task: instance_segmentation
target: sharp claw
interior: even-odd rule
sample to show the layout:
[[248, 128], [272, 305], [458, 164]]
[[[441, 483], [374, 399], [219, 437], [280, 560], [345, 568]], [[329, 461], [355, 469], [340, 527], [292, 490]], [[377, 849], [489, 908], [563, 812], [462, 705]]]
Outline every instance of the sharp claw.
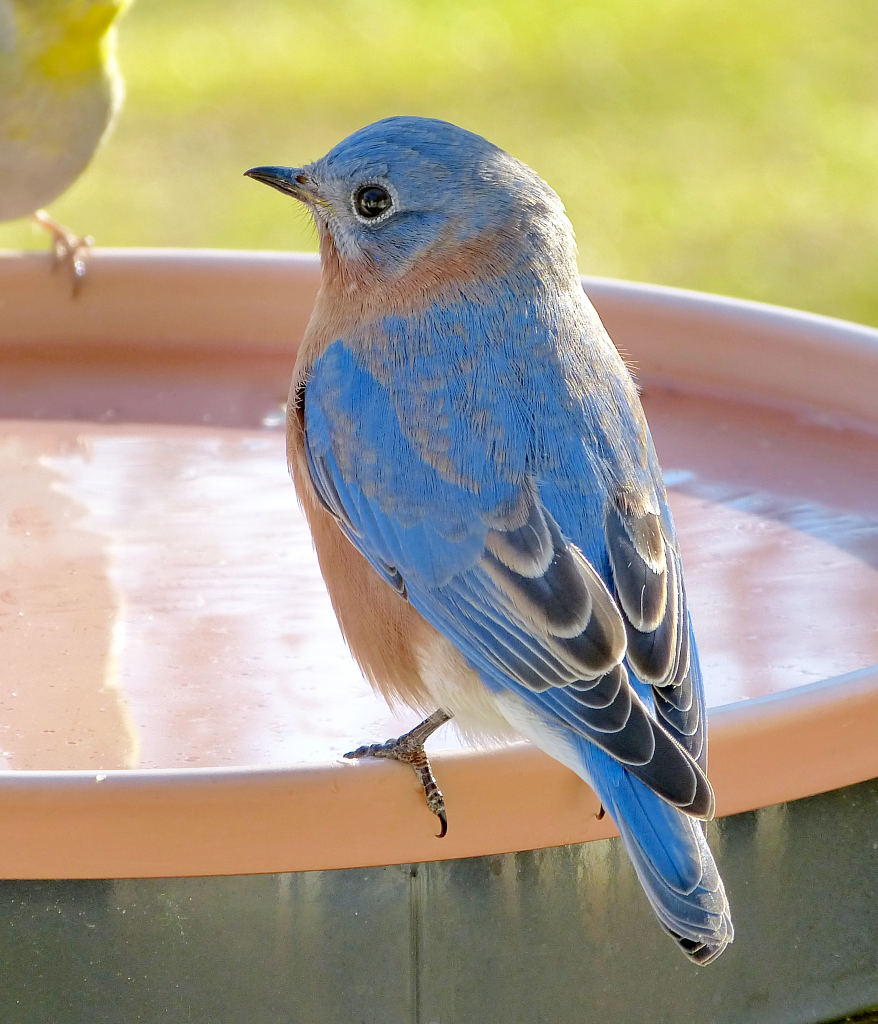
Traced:
[[414, 771], [423, 788], [428, 808], [439, 818], [442, 828], [437, 838], [444, 838], [447, 833], [447, 820], [444, 798], [433, 775], [423, 744], [425, 739], [437, 728], [450, 719], [450, 715], [440, 709], [414, 729], [400, 737], [389, 739], [384, 744], [377, 743], [360, 747], [343, 755], [344, 759], [357, 759], [366, 757], [387, 758], [394, 759], [409, 765]]

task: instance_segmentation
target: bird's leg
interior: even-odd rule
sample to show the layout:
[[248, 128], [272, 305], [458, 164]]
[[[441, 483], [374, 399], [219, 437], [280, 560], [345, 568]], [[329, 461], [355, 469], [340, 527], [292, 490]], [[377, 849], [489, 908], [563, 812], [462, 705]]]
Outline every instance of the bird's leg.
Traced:
[[411, 766], [415, 772], [424, 790], [428, 807], [439, 818], [441, 825], [440, 839], [447, 834], [447, 819], [443, 795], [436, 782], [424, 746], [425, 742], [433, 732], [454, 716], [440, 708], [411, 730], [397, 738], [388, 740], [382, 744], [364, 745], [344, 755], [346, 759], [357, 759], [370, 757], [395, 759]]
[[73, 292], [74, 296], [78, 293], [86, 273], [86, 255], [94, 243], [90, 236], [78, 237], [53, 218], [44, 210], [37, 210], [33, 216], [35, 221], [51, 235], [56, 266], [63, 264], [69, 265], [73, 282]]

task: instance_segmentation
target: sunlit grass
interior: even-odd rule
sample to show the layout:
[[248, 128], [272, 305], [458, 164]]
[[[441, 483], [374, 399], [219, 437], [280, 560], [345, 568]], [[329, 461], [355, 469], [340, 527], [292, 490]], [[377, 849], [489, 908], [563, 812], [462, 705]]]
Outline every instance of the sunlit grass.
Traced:
[[[485, 135], [535, 167], [561, 193], [577, 231], [582, 271], [750, 297], [878, 324], [878, 9], [870, 0], [619, 0], [447, 2], [404, 0], [330, 0], [308, 5], [287, 0], [137, 0], [120, 28], [120, 56], [129, 94], [118, 129], [81, 180], [51, 209], [56, 216], [104, 244], [314, 249], [314, 232], [292, 203], [240, 175], [258, 163], [298, 163], [317, 157], [351, 130], [390, 113], [412, 113], [443, 117]], [[25, 222], [0, 227], [0, 246], [44, 246], [44, 239]]]

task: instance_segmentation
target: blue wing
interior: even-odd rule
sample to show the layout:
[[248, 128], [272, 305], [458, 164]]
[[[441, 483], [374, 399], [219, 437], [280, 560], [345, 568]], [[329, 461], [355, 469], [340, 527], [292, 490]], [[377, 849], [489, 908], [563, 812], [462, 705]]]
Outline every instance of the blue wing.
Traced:
[[[513, 691], [545, 719], [589, 741], [665, 800], [695, 816], [711, 817], [714, 797], [703, 773], [703, 695], [691, 638], [670, 513], [631, 512], [631, 494], [614, 499], [587, 452], [596, 435], [573, 409], [564, 416], [564, 395], [545, 395], [555, 376], [522, 389], [521, 368], [502, 348], [481, 376], [448, 373], [446, 358], [439, 369], [423, 356], [419, 365], [384, 367], [373, 359], [369, 367], [339, 340], [329, 347], [315, 364], [305, 391], [304, 425], [309, 469], [321, 499], [370, 564], [463, 653], [490, 691]], [[528, 405], [534, 392], [548, 399]]]

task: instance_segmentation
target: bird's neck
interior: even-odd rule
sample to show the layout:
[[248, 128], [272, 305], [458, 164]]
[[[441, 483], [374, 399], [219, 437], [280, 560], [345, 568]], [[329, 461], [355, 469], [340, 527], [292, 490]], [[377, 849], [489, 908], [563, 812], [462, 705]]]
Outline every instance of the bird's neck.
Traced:
[[321, 284], [318, 305], [322, 318], [341, 327], [359, 325], [390, 315], [408, 316], [417, 315], [437, 304], [446, 305], [466, 297], [473, 301], [497, 288], [502, 280], [526, 275], [534, 288], [543, 280], [550, 287], [579, 287], [575, 259], [571, 252], [558, 253], [556, 258], [545, 256], [538, 261], [521, 248], [519, 236], [503, 228], [461, 239], [440, 237], [435, 244], [402, 270], [389, 272], [365, 259], [351, 259], [340, 253], [327, 229], [320, 230]]
[[324, 349], [340, 338], [356, 348], [369, 348], [385, 335], [384, 326], [389, 318], [400, 317], [426, 325], [443, 311], [459, 306], [468, 309], [468, 315], [488, 320], [508, 313], [508, 296], [526, 298], [531, 317], [548, 323], [560, 309], [577, 310], [585, 301], [575, 264], [547, 267], [531, 260], [515, 259], [515, 250], [502, 239], [484, 235], [429, 254], [399, 276], [382, 275], [371, 266], [344, 258], [325, 231], [321, 238], [322, 281], [314, 311], [297, 359], [297, 372], [304, 380], [311, 366]]

